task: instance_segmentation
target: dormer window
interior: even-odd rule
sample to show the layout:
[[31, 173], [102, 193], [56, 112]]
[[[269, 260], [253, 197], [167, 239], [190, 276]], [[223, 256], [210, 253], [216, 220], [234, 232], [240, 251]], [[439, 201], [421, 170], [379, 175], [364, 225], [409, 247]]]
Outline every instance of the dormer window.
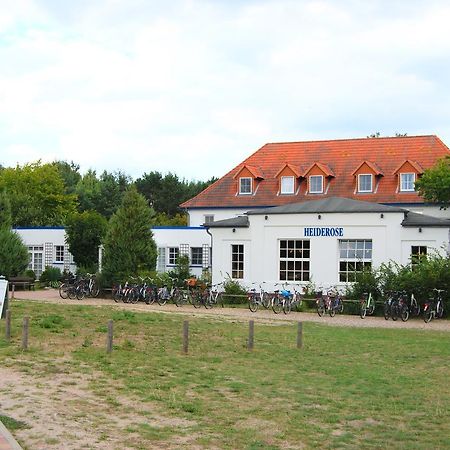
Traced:
[[295, 190], [295, 181], [294, 176], [283, 176], [281, 177], [280, 186], [280, 193], [283, 194], [294, 194]]
[[414, 189], [414, 185], [416, 177], [416, 173], [400, 173], [400, 191], [403, 192], [412, 192], [416, 189]]
[[313, 175], [309, 176], [309, 193], [317, 194], [322, 193], [323, 193], [323, 176], [321, 175]]
[[239, 194], [252, 194], [252, 178], [248, 177], [243, 177], [239, 178]]
[[371, 193], [373, 190], [373, 178], [372, 174], [358, 174], [358, 192], [363, 193]]

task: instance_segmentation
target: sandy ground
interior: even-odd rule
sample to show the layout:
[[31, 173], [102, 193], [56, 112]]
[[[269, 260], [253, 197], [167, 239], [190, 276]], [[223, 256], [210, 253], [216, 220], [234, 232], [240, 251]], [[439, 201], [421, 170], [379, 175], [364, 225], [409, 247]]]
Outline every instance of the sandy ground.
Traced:
[[[133, 434], [121, 433], [124, 428], [143, 422], [143, 412], [150, 418], [152, 426], [171, 426], [187, 429], [190, 424], [186, 421], [166, 418], [158, 412], [156, 406], [148, 404], [143, 406], [140, 402], [118, 396], [116, 391], [109, 394], [114, 400], [113, 406], [107, 399], [104, 393], [102, 397], [89, 388], [89, 381], [95, 374], [78, 374], [73, 378], [68, 379], [64, 360], [55, 362], [56, 372], [34, 374], [33, 368], [26, 372], [16, 370], [12, 367], [0, 367], [0, 413], [27, 423], [29, 428], [14, 431], [15, 438], [26, 448], [35, 450], [116, 449], [140, 448], [137, 439], [133, 443]], [[327, 317], [320, 318], [316, 313], [296, 313], [275, 315], [272, 311], [259, 311], [253, 314], [247, 309], [225, 308], [218, 307], [212, 310], [196, 309], [189, 305], [179, 308], [171, 304], [162, 306], [156, 305], [116, 303], [109, 299], [64, 300], [60, 298], [57, 290], [50, 289], [39, 291], [24, 291], [16, 292], [14, 301], [29, 300], [62, 304], [86, 304], [100, 307], [105, 305], [121, 309], [181, 314], [190, 317], [194, 316], [219, 317], [223, 319], [247, 321], [251, 319], [261, 323], [308, 321], [326, 324], [332, 326], [372, 327], [413, 329], [442, 331], [450, 331], [450, 320], [437, 320], [427, 324], [417, 319], [406, 322], [387, 320], [377, 317], [368, 317], [363, 320], [358, 316], [338, 315], [333, 318]], [[148, 445], [144, 448], [194, 448], [187, 437], [185, 441], [159, 443], [154, 447]]]

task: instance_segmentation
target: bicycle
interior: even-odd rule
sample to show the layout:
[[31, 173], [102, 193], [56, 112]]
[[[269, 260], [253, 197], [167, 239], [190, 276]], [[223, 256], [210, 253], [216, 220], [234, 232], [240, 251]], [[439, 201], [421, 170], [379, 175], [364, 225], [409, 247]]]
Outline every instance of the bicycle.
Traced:
[[[272, 299], [272, 310], [276, 315], [282, 311], [286, 314], [290, 313], [291, 309], [291, 300], [293, 296], [292, 292], [284, 288], [284, 289], [274, 291], [274, 295]], [[283, 284], [282, 286], [284, 287], [287, 285]]]
[[328, 312], [329, 312], [330, 317], [334, 317], [336, 313], [343, 313], [344, 309], [344, 306], [341, 294], [335, 289], [336, 290], [329, 290], [327, 294], [328, 298], [330, 299], [329, 308]]
[[264, 290], [263, 286], [264, 282], [260, 284], [260, 290], [258, 293], [255, 288], [251, 289], [248, 293], [249, 308], [251, 312], [256, 312], [260, 305], [267, 309], [271, 306], [272, 302], [269, 293]]
[[367, 293], [363, 293], [362, 298], [360, 302], [360, 316], [363, 320], [367, 315], [373, 315], [375, 311], [375, 302], [374, 300], [371, 292]]
[[442, 318], [444, 313], [444, 309], [442, 295], [443, 290], [437, 289], [433, 289], [436, 293], [434, 297], [432, 297], [429, 301], [424, 304], [423, 313], [423, 318], [425, 323], [429, 323], [433, 319], [438, 318]]

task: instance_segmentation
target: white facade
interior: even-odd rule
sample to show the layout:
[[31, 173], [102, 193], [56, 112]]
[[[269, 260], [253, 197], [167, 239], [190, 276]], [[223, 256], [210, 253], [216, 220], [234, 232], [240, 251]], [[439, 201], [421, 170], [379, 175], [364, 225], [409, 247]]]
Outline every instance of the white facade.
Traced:
[[[213, 255], [212, 268], [213, 284], [223, 281], [228, 275], [247, 286], [264, 282], [267, 289], [274, 289], [284, 283], [295, 283], [304, 285], [311, 281], [316, 287], [345, 286], [352, 275], [346, 271], [357, 263], [368, 262], [373, 269], [392, 260], [403, 265], [410, 263], [412, 252], [425, 248], [428, 254], [435, 252], [445, 255], [449, 244], [449, 227], [402, 227], [404, 213], [400, 212], [383, 213], [317, 213], [248, 215], [249, 227], [227, 227], [209, 228], [213, 238]], [[361, 248], [357, 257], [349, 248], [357, 246]], [[288, 246], [292, 246], [290, 258], [283, 249]], [[238, 254], [243, 253], [243, 258]]]
[[[211, 263], [211, 238], [203, 227], [154, 227], [152, 230], [158, 251], [157, 270], [163, 272], [174, 269], [176, 255], [187, 254], [190, 259], [190, 269], [193, 274], [200, 276], [203, 270], [209, 268]], [[65, 231], [63, 227], [20, 227], [13, 230], [19, 235], [29, 250], [30, 260], [29, 268], [33, 270], [38, 279], [47, 266], [58, 267], [62, 271], [66, 270], [75, 273], [76, 266], [65, 242]]]

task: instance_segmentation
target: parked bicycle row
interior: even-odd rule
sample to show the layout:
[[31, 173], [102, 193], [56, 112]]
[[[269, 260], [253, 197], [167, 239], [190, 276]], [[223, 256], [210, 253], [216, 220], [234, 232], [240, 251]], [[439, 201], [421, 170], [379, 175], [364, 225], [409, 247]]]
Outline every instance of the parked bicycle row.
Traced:
[[66, 299], [75, 299], [81, 300], [86, 297], [96, 297], [99, 295], [100, 291], [99, 285], [96, 278], [95, 274], [86, 274], [86, 276], [77, 278], [73, 277], [69, 279], [63, 283], [59, 286], [59, 294], [61, 298]]

